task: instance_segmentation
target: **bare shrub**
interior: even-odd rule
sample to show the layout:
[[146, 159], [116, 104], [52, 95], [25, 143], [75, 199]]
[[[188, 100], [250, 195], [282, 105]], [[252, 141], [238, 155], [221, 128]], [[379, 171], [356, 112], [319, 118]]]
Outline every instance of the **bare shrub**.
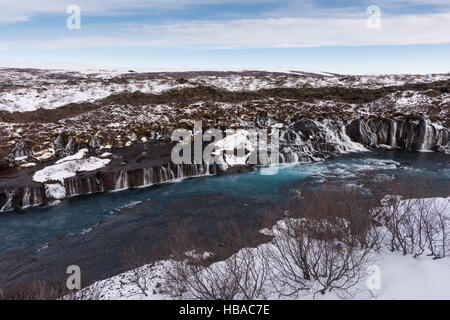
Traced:
[[46, 281], [33, 278], [32, 280], [15, 285], [6, 289], [0, 284], [0, 300], [97, 300], [101, 298], [103, 293], [102, 289], [103, 287], [101, 282], [96, 282], [88, 287], [77, 290], [68, 290], [65, 280]]
[[388, 243], [391, 251], [399, 251], [406, 255], [411, 254], [415, 257], [425, 254], [436, 259], [442, 258], [450, 254], [450, 201], [445, 199], [439, 200], [435, 198], [425, 199], [403, 199], [399, 196], [392, 196], [384, 199], [382, 208], [380, 208], [378, 214], [381, 222], [386, 229]]
[[[203, 299], [263, 299], [274, 293], [280, 296], [294, 296], [306, 290], [315, 294], [333, 291], [340, 295], [346, 295], [365, 275], [366, 265], [369, 261], [371, 253], [380, 249], [382, 234], [370, 212], [369, 207], [354, 189], [327, 185], [322, 189], [290, 202], [286, 211], [286, 218], [270, 231], [265, 230], [265, 234], [272, 236], [272, 242], [255, 248], [246, 248], [226, 258], [219, 254], [224, 261], [212, 263], [211, 259], [201, 255], [185, 255], [195, 247], [181, 228], [172, 233], [177, 236], [177, 240], [170, 242], [178, 245], [173, 264], [167, 271], [165, 285], [171, 297]], [[235, 229], [229, 235], [230, 241], [241, 241], [239, 231]]]
[[0, 288], [0, 300], [56, 300], [62, 296], [66, 289], [65, 285], [61, 282], [57, 281], [53, 282], [47, 282], [35, 279], [33, 280], [13, 287], [8, 289], [8, 290]]
[[[181, 227], [177, 232], [172, 233], [178, 238], [171, 242], [178, 245], [173, 248], [173, 260], [165, 275], [165, 291], [174, 298], [192, 298], [202, 300], [230, 300], [237, 299], [250, 300], [266, 298], [265, 286], [269, 272], [268, 256], [263, 247], [251, 248], [245, 248], [227, 258], [223, 261], [212, 263], [217, 255], [205, 254], [198, 254], [192, 247], [191, 243]], [[218, 226], [222, 234], [227, 234], [225, 243], [221, 244], [221, 257], [228, 254], [234, 243], [241, 243], [242, 239], [238, 228], [234, 224], [228, 232], [223, 226]]]
[[341, 191], [337, 191], [325, 185], [324, 188], [307, 196], [307, 200], [298, 204], [294, 211], [287, 211], [287, 217], [274, 230], [271, 254], [272, 283], [279, 296], [294, 296], [305, 290], [313, 290], [315, 294], [319, 293], [324, 294], [328, 291], [334, 291], [338, 294], [346, 294], [350, 288], [356, 285], [364, 276], [370, 253], [380, 248], [380, 233], [374, 226], [370, 215], [366, 212], [356, 210], [359, 201], [356, 191], [343, 187]]
[[265, 285], [267, 280], [269, 268], [268, 258], [263, 249], [259, 247], [257, 248], [245, 248], [224, 261], [219, 262], [209, 265], [205, 265], [203, 258], [189, 258], [179, 261], [174, 261], [167, 273], [165, 278], [167, 287], [171, 296], [179, 298], [184, 297], [202, 300], [248, 300], [263, 299], [267, 298], [265, 290]]
[[148, 296], [149, 284], [149, 275], [153, 264], [147, 264], [146, 254], [151, 250], [147, 248], [143, 249], [141, 245], [141, 248], [136, 247], [132, 247], [128, 249], [123, 256], [122, 259], [124, 265], [128, 271], [126, 279], [123, 279], [121, 282], [122, 287], [126, 285], [131, 285], [137, 289], [139, 293], [143, 294], [144, 296]]

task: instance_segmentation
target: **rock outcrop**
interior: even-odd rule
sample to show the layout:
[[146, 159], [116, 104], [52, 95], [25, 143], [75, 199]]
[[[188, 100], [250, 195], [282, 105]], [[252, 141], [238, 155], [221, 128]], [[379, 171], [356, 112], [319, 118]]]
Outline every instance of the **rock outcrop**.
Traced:
[[347, 125], [345, 130], [347, 135], [354, 141], [358, 142], [370, 148], [375, 148], [381, 145], [386, 145], [395, 148], [412, 151], [437, 151], [449, 153], [450, 149], [450, 130], [441, 125], [434, 123], [426, 119], [419, 120], [415, 119], [371, 119], [367, 120], [361, 119], [357, 119], [352, 121]]

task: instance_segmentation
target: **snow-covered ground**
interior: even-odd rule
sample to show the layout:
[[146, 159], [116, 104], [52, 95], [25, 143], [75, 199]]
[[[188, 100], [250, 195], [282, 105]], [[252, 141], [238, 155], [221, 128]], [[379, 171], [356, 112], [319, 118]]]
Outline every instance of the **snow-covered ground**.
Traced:
[[[53, 109], [70, 103], [85, 102], [92, 102], [110, 95], [125, 92], [159, 93], [170, 89], [203, 85], [213, 86], [233, 91], [248, 91], [279, 87], [292, 88], [338, 86], [358, 88], [376, 88], [394, 85], [402, 85], [407, 83], [430, 82], [449, 79], [449, 74], [427, 75], [381, 75], [343, 76], [320, 72], [313, 72], [283, 70], [263, 71], [260, 75], [250, 74], [246, 71], [234, 72], [215, 71], [221, 74], [207, 73], [165, 74], [161, 73], [149, 75], [117, 70], [90, 69], [81, 71], [33, 69], [16, 69], [0, 68], [0, 110], [11, 111], [33, 111], [39, 109]], [[183, 76], [183, 82], [178, 81]]]
[[[364, 275], [356, 285], [343, 294], [335, 291], [328, 292], [323, 295], [315, 293], [314, 289], [304, 291], [289, 297], [280, 296], [273, 288], [273, 282], [267, 281], [263, 285], [264, 298], [273, 299], [378, 299], [382, 300], [401, 299], [450, 299], [450, 257], [434, 260], [430, 257], [423, 255], [414, 258], [410, 255], [403, 255], [398, 252], [390, 252], [385, 248], [378, 252], [373, 252], [365, 265]], [[103, 281], [99, 281], [86, 290], [95, 293], [95, 298], [102, 299], [171, 299], [171, 296], [164, 292], [165, 275], [168, 270], [172, 270], [177, 263], [170, 261], [161, 261], [132, 270]], [[425, 203], [432, 203], [446, 209], [447, 218], [450, 219], [450, 198], [432, 198], [424, 199]], [[273, 243], [263, 244], [256, 248], [243, 248], [234, 256], [230, 258], [242, 256], [249, 251], [267, 252], [273, 249]], [[261, 232], [277, 237], [277, 228], [283, 228], [284, 223], [282, 219], [274, 228], [262, 230]], [[225, 261], [215, 263], [208, 267], [211, 270], [224, 268]], [[407, 208], [411, 203], [411, 201], [400, 202], [400, 206]], [[254, 269], [259, 270], [262, 266], [255, 264]], [[192, 296], [186, 295], [181, 298], [192, 298]], [[209, 257], [212, 253], [207, 253], [205, 257]], [[186, 256], [193, 255], [190, 251]], [[201, 252], [196, 254], [201, 256]], [[140, 282], [140, 286], [135, 284]]]
[[[433, 300], [439, 299], [446, 300], [450, 299], [450, 258], [434, 260], [428, 257], [422, 257], [414, 258], [410, 256], [404, 256], [399, 253], [384, 251], [376, 258], [373, 264], [367, 267], [373, 267], [367, 272], [379, 270], [380, 279], [378, 290], [371, 286], [370, 275], [366, 276], [356, 287], [351, 290], [352, 294], [345, 299], [362, 300], [376, 299], [381, 300], [422, 300], [426, 299]], [[161, 300], [172, 299], [169, 295], [159, 292], [164, 282], [164, 274], [167, 268], [171, 267], [171, 261], [162, 261], [155, 264], [142, 267], [147, 275], [147, 296], [131, 281], [134, 277], [130, 271], [92, 285], [100, 289], [100, 299], [111, 300]], [[301, 295], [290, 298], [301, 299], [315, 299], [330, 300], [342, 299], [342, 297], [331, 293], [315, 295], [311, 293], [302, 293]], [[274, 293], [266, 298], [270, 299], [287, 299]], [[270, 293], [270, 287], [265, 290]]]

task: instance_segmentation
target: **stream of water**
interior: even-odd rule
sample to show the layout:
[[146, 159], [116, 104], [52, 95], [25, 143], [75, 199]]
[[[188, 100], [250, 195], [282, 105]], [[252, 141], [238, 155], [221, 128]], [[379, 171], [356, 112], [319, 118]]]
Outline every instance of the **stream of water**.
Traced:
[[[157, 202], [163, 210], [164, 206], [179, 198], [210, 194], [229, 194], [239, 197], [261, 197], [278, 201], [289, 196], [289, 191], [303, 181], [308, 181], [309, 185], [320, 184], [328, 180], [342, 180], [350, 184], [358, 185], [361, 175], [372, 177], [374, 181], [395, 176], [427, 178], [437, 188], [441, 187], [443, 181], [448, 182], [450, 178], [450, 156], [439, 153], [419, 153], [378, 151], [344, 155], [322, 162], [282, 166], [276, 175], [261, 175], [258, 170], [250, 173], [194, 178], [145, 188], [76, 197], [51, 206], [32, 208], [19, 212], [0, 215], [0, 251], [43, 245], [59, 234], [71, 234], [86, 232], [98, 223], [127, 206], [146, 201]], [[448, 195], [450, 191], [444, 190]]]

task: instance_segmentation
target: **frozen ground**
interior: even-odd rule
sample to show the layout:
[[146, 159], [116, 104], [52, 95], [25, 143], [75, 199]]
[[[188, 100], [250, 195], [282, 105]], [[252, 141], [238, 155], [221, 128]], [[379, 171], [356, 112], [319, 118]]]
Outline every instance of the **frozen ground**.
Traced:
[[349, 76], [335, 75], [327, 73], [297, 71], [223, 72], [144, 73], [124, 72], [117, 70], [91, 70], [79, 71], [57, 70], [26, 69], [0, 68], [0, 110], [12, 112], [17, 111], [21, 112], [42, 109], [53, 109], [70, 103], [83, 102], [92, 102], [110, 95], [125, 92], [159, 93], [173, 88], [192, 87], [199, 85], [207, 85], [234, 91], [249, 91], [279, 87], [284, 88], [320, 87], [339, 86], [355, 88], [377, 88], [411, 83], [430, 82], [449, 79], [449, 74], [425, 75], [377, 75]]
[[[364, 278], [359, 285], [352, 290], [352, 295], [345, 299], [360, 300], [368, 300], [372, 299], [385, 300], [446, 300], [450, 299], [450, 258], [434, 260], [428, 257], [421, 257], [415, 258], [385, 251], [374, 259], [374, 264], [380, 271], [380, 289], [369, 289], [367, 282], [371, 283], [368, 277]], [[171, 266], [171, 261], [163, 261], [151, 266], [144, 267], [148, 275], [147, 296], [135, 285], [130, 282], [131, 273], [125, 273], [92, 285], [101, 288], [100, 299], [111, 300], [123, 299], [130, 300], [150, 300], [173, 299], [165, 294], [159, 293], [163, 280], [165, 270]], [[343, 299], [338, 295], [330, 293], [315, 296], [309, 292], [292, 298], [299, 299], [315, 299], [330, 300]], [[267, 299], [280, 299], [277, 293], [273, 293]], [[265, 289], [270, 292], [270, 288]]]

